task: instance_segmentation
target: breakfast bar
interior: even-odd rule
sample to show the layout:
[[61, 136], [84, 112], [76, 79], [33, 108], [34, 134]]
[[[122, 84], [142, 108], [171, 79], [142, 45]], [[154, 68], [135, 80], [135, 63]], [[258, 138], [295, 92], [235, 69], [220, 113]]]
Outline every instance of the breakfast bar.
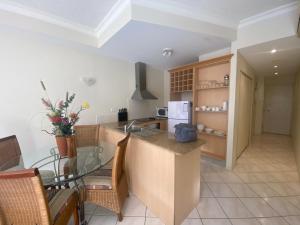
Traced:
[[[155, 215], [160, 218], [163, 223], [167, 225], [180, 225], [184, 220], [199, 203], [200, 193], [200, 148], [205, 142], [199, 138], [197, 141], [186, 143], [180, 143], [176, 142], [174, 135], [165, 131], [161, 130], [151, 135], [138, 135], [133, 132], [130, 139], [127, 147], [126, 160], [126, 168], [128, 176], [128, 182], [131, 193], [138, 197], [151, 211]], [[121, 139], [125, 136], [125, 132], [121, 128], [121, 124], [114, 123], [100, 125], [100, 139], [109, 142], [115, 142]]]

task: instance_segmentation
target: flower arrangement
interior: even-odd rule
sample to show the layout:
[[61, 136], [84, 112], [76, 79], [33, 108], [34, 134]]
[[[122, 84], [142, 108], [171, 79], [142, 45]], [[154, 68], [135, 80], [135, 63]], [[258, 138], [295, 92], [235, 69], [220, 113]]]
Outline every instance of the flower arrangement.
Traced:
[[73, 134], [74, 133], [73, 126], [78, 122], [79, 118], [79, 114], [83, 111], [89, 108], [89, 104], [88, 102], [84, 102], [76, 112], [70, 112], [68, 111], [69, 107], [72, 103], [75, 97], [75, 94], [69, 95], [68, 91], [66, 94], [65, 100], [61, 100], [57, 103], [53, 104], [53, 103], [48, 96], [46, 88], [43, 82], [44, 81], [40, 81], [42, 87], [46, 94], [47, 98], [42, 98], [42, 102], [48, 111], [47, 116], [52, 124], [53, 128], [51, 132], [44, 130], [42, 130], [46, 132], [49, 134], [57, 136], [69, 136]]

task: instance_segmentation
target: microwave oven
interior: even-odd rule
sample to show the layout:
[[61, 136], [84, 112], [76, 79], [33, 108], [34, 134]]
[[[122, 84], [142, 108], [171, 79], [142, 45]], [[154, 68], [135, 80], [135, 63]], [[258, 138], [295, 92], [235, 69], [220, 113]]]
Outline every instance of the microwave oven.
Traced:
[[168, 117], [168, 107], [157, 107], [156, 110], [156, 116], [159, 117]]

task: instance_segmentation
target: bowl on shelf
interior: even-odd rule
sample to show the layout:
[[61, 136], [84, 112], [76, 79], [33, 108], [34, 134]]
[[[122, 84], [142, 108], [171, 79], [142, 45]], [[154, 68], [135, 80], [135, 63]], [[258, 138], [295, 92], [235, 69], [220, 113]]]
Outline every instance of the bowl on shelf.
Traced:
[[205, 127], [205, 125], [200, 123], [198, 125], [197, 123], [197, 128], [199, 132], [203, 132], [203, 131]]
[[204, 131], [209, 134], [211, 134], [214, 130], [211, 128], [205, 128]]
[[213, 133], [218, 136], [225, 136], [226, 134], [224, 131], [220, 130], [215, 130]]

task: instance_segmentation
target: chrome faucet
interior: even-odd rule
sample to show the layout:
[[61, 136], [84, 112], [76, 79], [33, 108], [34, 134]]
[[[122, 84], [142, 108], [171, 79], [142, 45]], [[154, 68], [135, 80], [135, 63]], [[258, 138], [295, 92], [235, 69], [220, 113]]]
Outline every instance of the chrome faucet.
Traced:
[[124, 129], [125, 133], [127, 133], [129, 129], [133, 126], [136, 121], [137, 120], [133, 120], [128, 126], [126, 125], [125, 124]]

